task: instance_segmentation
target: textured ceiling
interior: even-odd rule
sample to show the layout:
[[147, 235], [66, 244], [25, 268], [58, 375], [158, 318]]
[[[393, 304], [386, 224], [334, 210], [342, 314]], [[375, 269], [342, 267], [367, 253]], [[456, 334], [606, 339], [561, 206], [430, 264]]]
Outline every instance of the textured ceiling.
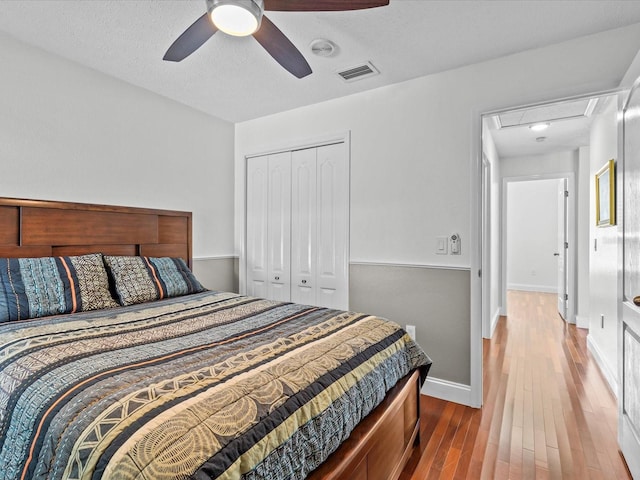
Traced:
[[[572, 38], [640, 22], [640, 1], [476, 1], [392, 0], [389, 6], [365, 11], [312, 13], [267, 12], [269, 17], [305, 55], [315, 73], [299, 81], [279, 66], [253, 38], [235, 38], [218, 33], [195, 53], [180, 63], [163, 62], [162, 57], [172, 41], [205, 11], [205, 0], [0, 0], [0, 30], [20, 40], [232, 122], [242, 121], [457, 67], [559, 42]], [[380, 71], [381, 75], [346, 84], [334, 72], [370, 60]], [[315, 57], [308, 46], [316, 38], [329, 38], [339, 46], [339, 54], [331, 58]]]

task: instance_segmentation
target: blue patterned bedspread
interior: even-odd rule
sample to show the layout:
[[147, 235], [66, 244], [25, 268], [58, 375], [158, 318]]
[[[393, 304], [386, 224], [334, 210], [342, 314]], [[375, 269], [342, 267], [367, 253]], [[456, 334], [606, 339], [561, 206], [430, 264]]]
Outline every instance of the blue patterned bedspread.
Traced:
[[380, 403], [388, 390], [412, 370], [420, 367], [425, 375], [431, 361], [397, 324], [372, 316], [215, 292], [205, 293], [116, 309], [0, 324], [0, 479], [138, 479], [155, 480], [181, 478], [214, 479], [251, 478], [271, 479], [304, 478], [346, 439], [356, 424]]

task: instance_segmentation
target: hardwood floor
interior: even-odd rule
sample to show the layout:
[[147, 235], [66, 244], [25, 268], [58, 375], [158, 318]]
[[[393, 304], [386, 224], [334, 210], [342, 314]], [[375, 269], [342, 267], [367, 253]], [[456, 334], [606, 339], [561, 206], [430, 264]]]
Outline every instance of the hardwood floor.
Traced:
[[587, 331], [564, 323], [556, 311], [556, 295], [513, 291], [508, 294], [509, 316], [501, 318], [493, 338], [484, 342], [484, 405], [482, 409], [475, 409], [425, 396], [421, 400], [422, 444], [401, 475], [400, 480], [448, 479], [631, 479], [617, 446], [617, 412], [616, 401], [586, 347]]

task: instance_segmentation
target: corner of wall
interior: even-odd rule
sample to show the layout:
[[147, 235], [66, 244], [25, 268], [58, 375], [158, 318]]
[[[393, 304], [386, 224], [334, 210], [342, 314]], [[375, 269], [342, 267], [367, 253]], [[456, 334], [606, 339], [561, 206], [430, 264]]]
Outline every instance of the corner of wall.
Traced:
[[589, 329], [589, 317], [587, 316], [580, 315], [576, 315], [576, 327], [585, 329]]

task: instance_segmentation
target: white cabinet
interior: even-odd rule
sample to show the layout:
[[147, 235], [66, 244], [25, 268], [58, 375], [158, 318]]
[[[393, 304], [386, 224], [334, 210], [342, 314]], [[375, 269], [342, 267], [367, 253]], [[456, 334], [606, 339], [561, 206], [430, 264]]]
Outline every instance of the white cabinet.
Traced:
[[344, 142], [330, 145], [250, 158], [247, 163], [247, 294], [278, 300], [343, 309], [348, 308], [348, 242], [349, 208], [349, 172], [347, 151]]

